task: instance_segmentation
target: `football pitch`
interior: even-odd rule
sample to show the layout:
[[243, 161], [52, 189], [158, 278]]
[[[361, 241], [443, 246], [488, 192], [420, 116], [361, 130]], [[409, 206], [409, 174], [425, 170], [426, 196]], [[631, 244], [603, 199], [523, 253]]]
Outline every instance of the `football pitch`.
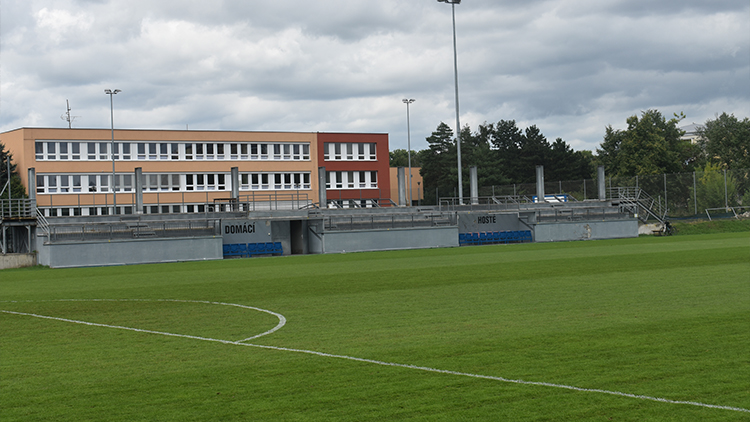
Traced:
[[750, 236], [747, 232], [544, 244], [498, 245], [440, 249], [302, 256], [75, 269], [36, 268], [0, 271], [0, 419], [4, 421], [444, 421], [511, 420], [534, 421], [750, 421]]

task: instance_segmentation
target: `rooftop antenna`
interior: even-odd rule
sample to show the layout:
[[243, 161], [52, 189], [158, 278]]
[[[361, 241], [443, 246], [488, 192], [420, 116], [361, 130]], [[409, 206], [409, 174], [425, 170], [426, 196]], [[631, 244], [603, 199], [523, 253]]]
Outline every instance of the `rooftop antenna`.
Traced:
[[67, 109], [66, 114], [65, 112], [62, 116], [61, 114], [61, 119], [68, 122], [69, 128], [72, 128], [72, 123], [76, 118], [81, 116], [71, 116], [70, 111], [71, 113], [71, 109], [69, 105], [69, 100], [66, 99]]

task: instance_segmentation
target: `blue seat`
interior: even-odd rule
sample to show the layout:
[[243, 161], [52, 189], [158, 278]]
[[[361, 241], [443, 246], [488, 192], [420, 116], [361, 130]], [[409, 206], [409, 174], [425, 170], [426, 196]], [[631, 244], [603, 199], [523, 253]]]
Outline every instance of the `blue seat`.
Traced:
[[248, 246], [248, 255], [252, 255], [257, 254], [257, 244], [255, 243], [250, 243], [246, 246]]
[[274, 244], [273, 242], [267, 242], [265, 246], [265, 252], [268, 254], [273, 254], [275, 249]]
[[489, 243], [489, 237], [488, 237], [486, 232], [483, 232], [479, 233], [479, 244], [482, 244]]
[[470, 243], [473, 244], [479, 244], [479, 233], [471, 233]]
[[238, 255], [242, 256], [246, 256], [248, 255], [248, 251], [247, 244], [243, 243], [242, 244], [238, 244]]
[[232, 256], [236, 256], [240, 254], [239, 244], [230, 244], [230, 255]]
[[467, 236], [467, 234], [465, 233], [459, 233], [459, 245], [468, 243]]
[[223, 255], [229, 255], [231, 251], [231, 249], [230, 244], [223, 244]]
[[283, 248], [281, 242], [275, 242], [274, 245], [274, 253], [283, 254]]

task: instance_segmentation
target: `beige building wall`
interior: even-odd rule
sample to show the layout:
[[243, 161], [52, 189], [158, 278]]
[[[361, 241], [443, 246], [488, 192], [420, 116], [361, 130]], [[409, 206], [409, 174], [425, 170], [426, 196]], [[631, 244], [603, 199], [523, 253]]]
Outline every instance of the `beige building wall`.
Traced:
[[[286, 161], [282, 160], [145, 160], [115, 160], [115, 174], [134, 174], [135, 168], [140, 167], [144, 174], [155, 173], [229, 173], [232, 167], [238, 167], [239, 172], [305, 172], [310, 174], [310, 189], [299, 190], [299, 194], [305, 194], [313, 202], [317, 201], [319, 190], [317, 172], [318, 143], [316, 133], [270, 132], [139, 130], [125, 130], [115, 129], [114, 134], [115, 142], [168, 142], [181, 143], [190, 142], [245, 143], [304, 143], [309, 145], [309, 158], [305, 160]], [[12, 154], [23, 183], [28, 191], [35, 189], [36, 183], [28, 180], [28, 169], [34, 167], [37, 174], [49, 174], [112, 173], [112, 161], [54, 161], [36, 160], [35, 141], [95, 141], [101, 143], [111, 143], [112, 132], [107, 129], [70, 129], [24, 128], [0, 134], [0, 140]], [[81, 192], [62, 194], [37, 194], [38, 206], [78, 206], [112, 204], [112, 193], [95, 193]], [[144, 193], [144, 203], [185, 203], [190, 202], [203, 203], [231, 196], [231, 191], [184, 191], [174, 192]], [[118, 204], [134, 203], [134, 193], [117, 192]], [[290, 194], [289, 190], [279, 191], [272, 189], [261, 192], [267, 196], [279, 193]], [[240, 191], [240, 196], [251, 195], [246, 191]]]
[[[412, 183], [412, 203], [417, 204], [419, 199], [424, 199], [424, 186], [422, 177], [420, 173], [421, 167], [411, 167], [412, 175], [411, 181]], [[390, 167], [390, 178], [391, 182], [390, 191], [390, 196], [394, 202], [398, 202], [398, 167]], [[409, 197], [409, 186], [407, 180], [406, 189], [406, 198], [408, 203]], [[409, 171], [408, 167], [404, 167], [404, 174], [407, 179]]]

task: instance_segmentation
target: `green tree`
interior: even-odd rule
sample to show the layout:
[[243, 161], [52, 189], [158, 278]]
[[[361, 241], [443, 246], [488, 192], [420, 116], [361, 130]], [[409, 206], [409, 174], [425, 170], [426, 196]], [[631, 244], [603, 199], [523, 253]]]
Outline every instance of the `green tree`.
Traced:
[[487, 138], [492, 147], [496, 171], [500, 172], [507, 181], [506, 183], [517, 183], [520, 165], [519, 158], [521, 154], [521, 145], [523, 142], [523, 133], [517, 126], [515, 120], [501, 120], [495, 124], [490, 124], [480, 125], [478, 135]]
[[606, 174], [611, 175], [617, 175], [619, 172], [620, 149], [624, 133], [623, 131], [616, 130], [610, 125], [608, 125], [605, 130], [605, 134], [604, 139], [597, 150], [596, 163], [598, 165], [604, 166]]
[[559, 137], [551, 145], [536, 126], [531, 126], [522, 131], [516, 126], [516, 122], [501, 120], [497, 124], [480, 126], [478, 133], [490, 140], [497, 157], [495, 161], [497, 168], [503, 172], [503, 176], [511, 183], [534, 183], [536, 179], [535, 167], [542, 164], [545, 168], [545, 180], [578, 180], [592, 177], [593, 171], [592, 155], [575, 151]]
[[510, 181], [505, 175], [500, 164], [497, 152], [492, 149], [492, 145], [488, 136], [487, 125], [480, 125], [478, 131], [472, 134], [469, 128], [466, 126], [462, 132], [462, 164], [464, 176], [463, 181], [465, 186], [464, 191], [469, 193], [470, 185], [470, 167], [477, 166], [478, 187], [508, 184]]
[[26, 198], [26, 191], [17, 172], [17, 166], [13, 162], [12, 154], [8, 151], [6, 151], [4, 144], [0, 143], [0, 191], [3, 191], [2, 197], [0, 199], [8, 199], [8, 191], [6, 186], [8, 179], [8, 174], [7, 163], [10, 162], [10, 174], [11, 178], [10, 189], [11, 198]]
[[728, 200], [730, 206], [734, 205], [737, 201], [737, 186], [731, 172], [727, 172], [726, 183], [726, 188], [725, 183], [724, 172], [720, 165], [708, 163], [700, 175], [696, 188], [698, 210], [704, 210], [707, 208], [723, 208]]
[[[409, 163], [409, 155], [407, 149], [397, 149], [390, 152], [390, 167], [408, 167]], [[421, 167], [420, 157], [417, 151], [411, 150], [411, 167]]]
[[612, 176], [628, 176], [670, 173], [674, 173], [691, 170], [696, 158], [697, 150], [686, 140], [680, 139], [684, 133], [676, 125], [685, 117], [681, 113], [668, 121], [658, 110], [647, 110], [642, 113], [640, 118], [634, 115], [627, 119], [628, 128], [623, 131], [613, 130], [609, 125], [600, 149], [597, 149], [599, 160]]
[[575, 151], [566, 143], [561, 138], [557, 138], [550, 146], [550, 150], [547, 154], [547, 162], [545, 166], [545, 180], [555, 181], [578, 180], [587, 179], [592, 177], [594, 169], [591, 152], [587, 151]]
[[723, 113], [715, 119], [706, 121], [705, 125], [698, 129], [699, 143], [709, 162], [719, 163], [724, 169], [750, 169], [750, 119], [746, 118], [742, 120], [737, 119], [733, 114], [729, 115]]
[[433, 133], [426, 139], [430, 147], [420, 156], [421, 162], [421, 168], [420, 173], [423, 179], [424, 185], [424, 201], [428, 204], [437, 204], [437, 199], [435, 191], [438, 190], [438, 195], [449, 196], [453, 196], [457, 183], [457, 152], [452, 130], [449, 126], [441, 122]]

